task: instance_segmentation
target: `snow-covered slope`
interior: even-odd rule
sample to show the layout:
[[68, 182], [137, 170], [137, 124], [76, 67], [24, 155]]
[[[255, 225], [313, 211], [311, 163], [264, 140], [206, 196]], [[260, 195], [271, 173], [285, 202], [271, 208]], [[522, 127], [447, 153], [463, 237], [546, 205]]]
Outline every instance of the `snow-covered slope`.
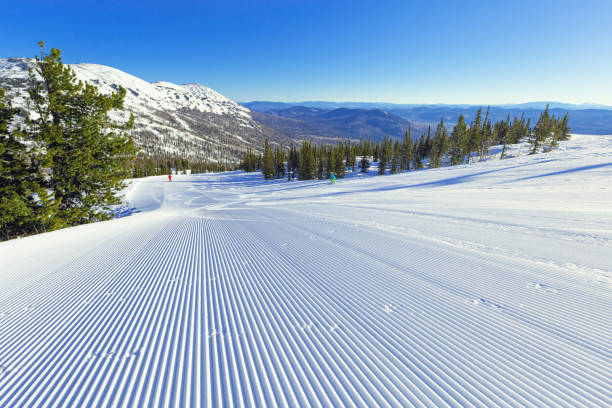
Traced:
[[170, 407], [225, 406], [351, 406], [606, 407], [612, 403], [612, 137], [576, 136], [552, 153], [381, 177], [355, 175], [331, 185], [326, 182], [263, 181], [261, 175], [238, 173], [178, 176], [170, 184], [164, 177], [135, 180], [127, 194], [133, 216], [0, 243], [0, 406], [166, 406]]
[[[128, 111], [134, 113], [136, 122], [135, 135], [136, 142], [147, 152], [163, 152], [176, 154], [186, 157], [198, 157], [211, 160], [236, 160], [247, 147], [260, 149], [266, 136], [275, 140], [279, 138], [265, 129], [251, 118], [249, 110], [207, 87], [196, 84], [177, 85], [167, 82], [150, 83], [114, 68], [102, 65], [82, 63], [71, 65], [79, 79], [96, 85], [103, 93], [110, 93], [122, 86], [127, 90], [125, 105]], [[28, 73], [28, 67], [32, 66], [33, 60], [20, 58], [0, 59], [0, 85], [9, 89], [9, 95], [16, 106], [25, 106], [24, 94], [23, 90]]]

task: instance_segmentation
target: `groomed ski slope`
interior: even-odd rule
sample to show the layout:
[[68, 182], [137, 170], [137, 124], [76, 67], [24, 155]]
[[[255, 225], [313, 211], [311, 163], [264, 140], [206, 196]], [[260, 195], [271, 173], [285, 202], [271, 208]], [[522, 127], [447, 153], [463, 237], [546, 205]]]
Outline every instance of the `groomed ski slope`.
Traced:
[[128, 407], [355, 406], [612, 407], [612, 136], [576, 136], [552, 153], [381, 177], [355, 175], [331, 185], [326, 182], [264, 182], [259, 174], [230, 173], [167, 177], [153, 177], [135, 181], [126, 195], [132, 215], [115, 220], [0, 243], [0, 407]]

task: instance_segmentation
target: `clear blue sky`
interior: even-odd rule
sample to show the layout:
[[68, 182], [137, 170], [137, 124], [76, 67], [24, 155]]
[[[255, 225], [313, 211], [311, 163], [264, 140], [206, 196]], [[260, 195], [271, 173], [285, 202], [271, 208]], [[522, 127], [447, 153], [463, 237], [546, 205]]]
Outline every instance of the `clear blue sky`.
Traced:
[[237, 101], [263, 100], [284, 101], [322, 100], [337, 101], [380, 101], [404, 103], [510, 103], [543, 100], [612, 104], [612, 0], [456, 1], [388, 1], [380, 0], [358, 1], [232, 1], [56, 1], [0, 0], [0, 57], [34, 56], [39, 39], [62, 50], [65, 62], [90, 62], [113, 66], [149, 81], [164, 80], [177, 83], [197, 82], [208, 86]]

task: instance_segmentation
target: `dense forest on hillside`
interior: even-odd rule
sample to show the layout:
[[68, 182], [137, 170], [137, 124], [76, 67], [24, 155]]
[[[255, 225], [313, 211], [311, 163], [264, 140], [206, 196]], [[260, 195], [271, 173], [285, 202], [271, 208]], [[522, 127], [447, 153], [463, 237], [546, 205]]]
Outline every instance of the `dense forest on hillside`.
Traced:
[[433, 133], [431, 127], [417, 138], [413, 138], [410, 126], [401, 142], [388, 136], [383, 141], [377, 142], [361, 139], [359, 143], [354, 143], [349, 140], [339, 142], [335, 145], [316, 145], [304, 140], [299, 148], [292, 145], [288, 152], [279, 146], [273, 150], [266, 139], [263, 154], [257, 155], [249, 150], [244, 155], [241, 168], [246, 171], [261, 170], [265, 179], [281, 178], [286, 175], [288, 179], [295, 179], [296, 174], [299, 180], [326, 179], [333, 173], [336, 178], [344, 178], [347, 168], [354, 172], [358, 166], [361, 172], [367, 172], [370, 165], [370, 158], [377, 163], [380, 176], [388, 171], [392, 174], [410, 170], [418, 170], [425, 167], [434, 168], [446, 165], [456, 165], [484, 159], [493, 145], [502, 145], [500, 159], [507, 158], [507, 146], [524, 141], [529, 143], [529, 154], [551, 151], [561, 141], [569, 138], [569, 112], [562, 117], [551, 116], [547, 106], [533, 127], [528, 119], [523, 115], [498, 121], [489, 120], [489, 107], [483, 117], [482, 108], [478, 110], [474, 119], [469, 125], [462, 114], [450, 133], [442, 118]]

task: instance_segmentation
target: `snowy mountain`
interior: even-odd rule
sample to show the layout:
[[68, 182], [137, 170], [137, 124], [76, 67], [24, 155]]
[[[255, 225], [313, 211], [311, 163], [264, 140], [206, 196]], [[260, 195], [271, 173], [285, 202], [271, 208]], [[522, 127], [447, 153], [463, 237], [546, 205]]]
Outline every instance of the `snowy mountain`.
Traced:
[[[257, 150], [261, 148], [265, 136], [276, 142], [287, 141], [277, 133], [268, 129], [254, 121], [249, 110], [209, 88], [198, 84], [177, 85], [167, 82], [150, 83], [112, 67], [94, 64], [84, 63], [71, 65], [79, 79], [98, 86], [101, 91], [107, 93], [117, 90], [120, 85], [127, 90], [125, 104], [126, 110], [135, 114], [135, 142], [147, 153], [169, 153], [187, 157], [214, 160], [236, 160], [248, 146]], [[24, 91], [28, 74], [28, 68], [33, 65], [33, 59], [17, 58], [0, 59], [0, 86], [8, 89], [14, 105], [22, 107], [26, 106]]]
[[332, 185], [323, 180], [295, 182], [264, 180], [260, 173], [229, 172], [220, 174], [179, 175], [170, 184], [164, 176], [134, 180], [125, 196], [133, 215], [106, 222], [95, 223], [0, 243], [0, 407], [612, 407], [612, 211], [612, 136], [574, 136], [554, 152], [383, 176], [356, 172]]

